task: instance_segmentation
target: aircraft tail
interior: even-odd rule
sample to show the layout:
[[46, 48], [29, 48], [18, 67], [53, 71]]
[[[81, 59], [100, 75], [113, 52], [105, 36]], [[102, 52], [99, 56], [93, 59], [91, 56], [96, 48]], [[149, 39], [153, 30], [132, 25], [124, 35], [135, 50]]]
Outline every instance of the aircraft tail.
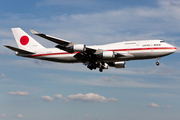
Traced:
[[20, 49], [28, 51], [36, 51], [37, 49], [44, 48], [43, 46], [30, 36], [20, 28], [11, 28], [12, 31], [16, 41], [19, 48]]

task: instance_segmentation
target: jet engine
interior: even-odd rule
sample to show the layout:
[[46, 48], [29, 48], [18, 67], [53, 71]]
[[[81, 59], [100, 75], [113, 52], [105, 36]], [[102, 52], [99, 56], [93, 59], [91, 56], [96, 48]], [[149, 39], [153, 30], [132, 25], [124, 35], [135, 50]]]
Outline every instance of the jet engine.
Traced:
[[119, 61], [121, 62], [114, 62], [108, 63], [109, 66], [117, 68], [125, 68], [126, 67], [126, 63], [123, 61]]
[[82, 52], [86, 51], [86, 46], [83, 44], [77, 44], [73, 45], [73, 48], [74, 52]]
[[114, 51], [106, 51], [102, 52], [103, 53], [96, 55], [104, 59], [110, 59], [115, 58], [115, 54]]
[[114, 62], [115, 68], [125, 68], [126, 67], [126, 63], [123, 61], [119, 62]]

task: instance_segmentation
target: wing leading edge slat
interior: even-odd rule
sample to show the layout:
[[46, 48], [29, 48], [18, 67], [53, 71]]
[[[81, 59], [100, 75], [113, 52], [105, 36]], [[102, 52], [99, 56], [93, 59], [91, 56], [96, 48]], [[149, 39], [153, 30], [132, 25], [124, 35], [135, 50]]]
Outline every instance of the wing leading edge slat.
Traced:
[[58, 44], [65, 45], [71, 44], [72, 42], [65, 40], [61, 39], [48, 35], [40, 33], [39, 33], [36, 31], [32, 29], [29, 30], [35, 35], [37, 35], [41, 37], [49, 40]]

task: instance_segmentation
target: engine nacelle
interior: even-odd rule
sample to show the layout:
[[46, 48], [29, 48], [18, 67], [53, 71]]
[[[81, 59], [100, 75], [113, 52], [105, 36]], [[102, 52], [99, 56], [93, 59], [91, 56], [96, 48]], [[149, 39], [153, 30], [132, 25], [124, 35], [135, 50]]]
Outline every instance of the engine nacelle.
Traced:
[[83, 44], [75, 44], [73, 47], [74, 52], [82, 52], [86, 51], [86, 46]]
[[114, 51], [106, 51], [102, 52], [103, 53], [96, 55], [104, 59], [110, 59], [115, 58], [115, 54]]
[[117, 68], [125, 68], [126, 67], [126, 63], [123, 61], [119, 62], [114, 62], [114, 67]]

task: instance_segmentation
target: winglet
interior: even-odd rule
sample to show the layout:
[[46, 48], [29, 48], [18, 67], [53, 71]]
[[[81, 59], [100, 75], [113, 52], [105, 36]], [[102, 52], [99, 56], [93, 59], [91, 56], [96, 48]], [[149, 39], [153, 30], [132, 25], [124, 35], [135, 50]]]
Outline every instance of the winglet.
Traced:
[[41, 34], [36, 31], [32, 29], [29, 30], [33, 33], [32, 34], [36, 35]]

